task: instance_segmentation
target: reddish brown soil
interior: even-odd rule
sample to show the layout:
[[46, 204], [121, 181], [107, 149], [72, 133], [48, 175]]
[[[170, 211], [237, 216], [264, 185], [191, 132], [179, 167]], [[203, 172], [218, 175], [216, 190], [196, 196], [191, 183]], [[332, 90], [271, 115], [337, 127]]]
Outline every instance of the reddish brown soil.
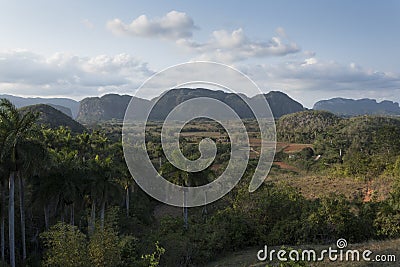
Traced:
[[312, 148], [312, 144], [290, 144], [288, 143], [286, 147], [283, 148], [283, 152], [288, 153], [294, 153], [298, 152], [307, 147], [308, 147]]
[[272, 164], [278, 166], [282, 169], [290, 170], [293, 171], [298, 172], [299, 170], [299, 169], [284, 162], [275, 162]]

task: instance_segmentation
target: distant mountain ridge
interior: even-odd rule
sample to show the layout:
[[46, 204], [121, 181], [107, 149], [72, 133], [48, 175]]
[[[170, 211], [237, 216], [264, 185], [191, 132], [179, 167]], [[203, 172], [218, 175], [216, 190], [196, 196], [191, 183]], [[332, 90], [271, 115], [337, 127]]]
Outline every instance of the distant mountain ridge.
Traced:
[[[160, 96], [150, 100], [143, 99], [134, 97], [133, 105], [139, 105], [139, 110], [144, 112], [135, 116], [138, 119], [144, 119], [147, 110], [154, 104], [154, 106], [149, 116], [151, 120], [163, 120], [172, 110], [176, 106], [190, 99], [201, 97], [207, 97], [219, 100], [233, 108], [240, 118], [249, 118], [253, 117], [251, 110], [237, 94], [230, 93], [201, 88], [194, 89], [184, 88], [170, 90]], [[84, 123], [91, 123], [108, 120], [123, 120], [126, 109], [132, 97], [127, 95], [122, 96], [114, 94], [110, 94], [102, 97], [88, 98], [82, 100], [78, 114], [77, 120]], [[251, 98], [243, 95], [241, 96], [255, 106], [263, 105], [261, 97], [265, 97], [269, 104], [274, 117], [279, 117], [286, 114], [304, 110], [304, 107], [298, 102], [292, 99], [284, 93], [276, 91], [272, 91], [266, 94], [255, 96]], [[181, 112], [188, 112], [193, 113], [195, 109], [197, 111], [208, 107], [201, 106], [187, 109]]]
[[326, 100], [322, 100], [315, 103], [313, 107], [314, 110], [323, 110], [331, 112], [338, 115], [347, 116], [370, 115], [400, 115], [400, 108], [398, 103], [391, 101], [385, 100], [381, 102], [378, 102], [374, 99], [369, 99], [367, 98], [355, 100], [354, 99], [338, 98], [333, 98]]
[[43, 98], [37, 97], [33, 98], [29, 97], [27, 98], [4, 94], [0, 94], [0, 98], [5, 98], [9, 100], [18, 108], [32, 105], [41, 104], [46, 104], [51, 106], [59, 110], [65, 114], [73, 118], [77, 116], [80, 104], [79, 102], [68, 98]]
[[[123, 120], [126, 109], [132, 98], [130, 95], [107, 94], [101, 97], [89, 97], [84, 99], [79, 102], [68, 98], [27, 98], [3, 94], [0, 98], [7, 98], [19, 108], [26, 106], [40, 104], [46, 104], [83, 123], [94, 123], [102, 121], [116, 120], [120, 121]], [[171, 90], [151, 100], [143, 99], [134, 97], [133, 105], [138, 106], [139, 114], [137, 116], [143, 120], [147, 110], [158, 100], [160, 100], [150, 115], [150, 119], [160, 120], [165, 118], [168, 113], [177, 105], [189, 99], [203, 96], [217, 99], [231, 106], [241, 118], [247, 118], [252, 117], [252, 114], [247, 106], [243, 102], [240, 97], [234, 94], [222, 91], [218, 91], [201, 88], [194, 89], [184, 88], [180, 88]], [[326, 100], [322, 100], [315, 103], [313, 107], [314, 110], [325, 110], [341, 116], [376, 115], [400, 115], [400, 108], [398, 103], [386, 100], [379, 102], [373, 99], [359, 99], [333, 98]], [[300, 111], [307, 110], [302, 104], [294, 100], [284, 93], [277, 91], [272, 91], [266, 94], [258, 95], [252, 97], [242, 96], [256, 107], [263, 104], [263, 98], [266, 99], [275, 118], [279, 118], [287, 114], [291, 114]], [[207, 107], [197, 107], [201, 110]]]

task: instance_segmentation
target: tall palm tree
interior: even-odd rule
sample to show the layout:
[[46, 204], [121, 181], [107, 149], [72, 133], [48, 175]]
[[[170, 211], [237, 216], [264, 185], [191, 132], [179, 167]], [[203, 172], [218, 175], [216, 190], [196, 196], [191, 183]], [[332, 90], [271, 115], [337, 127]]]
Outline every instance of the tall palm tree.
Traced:
[[21, 232], [22, 250], [23, 261], [25, 261], [27, 256], [26, 247], [26, 238], [25, 215], [25, 183], [24, 178], [29, 178], [33, 176], [38, 174], [42, 168], [43, 164], [38, 164], [41, 160], [45, 158], [45, 149], [42, 144], [38, 141], [34, 140], [22, 140], [20, 144], [20, 148], [19, 152], [21, 160], [20, 159], [21, 164], [20, 169], [18, 173], [19, 193], [19, 199]]
[[0, 131], [0, 156], [1, 154], [0, 161], [0, 175], [1, 183], [0, 181], [1, 191], [0, 190], [1, 198], [1, 211], [0, 228], [1, 242], [0, 240], [1, 248], [1, 257], [2, 263], [4, 266], [5, 262], [5, 221], [6, 215], [5, 217], [6, 211], [6, 182], [7, 170], [6, 163], [3, 157], [4, 153], [6, 137], [7, 136], [7, 132], [6, 128], [2, 125], [1, 124]]
[[105, 214], [106, 205], [111, 199], [115, 201], [119, 195], [121, 197], [121, 187], [118, 185], [116, 177], [117, 173], [114, 171], [112, 158], [110, 157], [101, 158], [98, 154], [96, 157], [90, 161], [92, 182], [91, 183], [92, 205], [92, 224], [94, 222], [96, 203], [100, 203], [100, 224], [101, 228], [104, 228]]
[[[175, 167], [171, 163], [167, 162], [162, 167], [160, 173], [165, 177], [171, 182], [180, 185], [184, 187], [198, 186], [203, 185], [208, 183], [212, 173], [209, 168], [200, 172], [189, 172], [183, 171]], [[187, 189], [183, 187], [183, 198], [184, 196], [183, 203], [183, 212], [184, 228], [187, 229], [188, 227], [188, 208], [186, 205], [186, 201], [187, 196], [186, 195]]]
[[[121, 170], [121, 175], [117, 178], [118, 182], [123, 188], [125, 192], [125, 203], [126, 213], [126, 217], [129, 217], [130, 213], [130, 202], [132, 190], [134, 193], [134, 189], [135, 183], [133, 178], [130, 174], [129, 171]], [[133, 191], [132, 189], [133, 187]]]
[[126, 217], [129, 217], [130, 213], [130, 203], [131, 193], [135, 191], [135, 183], [133, 178], [129, 171], [125, 161], [123, 150], [122, 143], [114, 143], [109, 148], [110, 152], [113, 156], [113, 170], [115, 170], [116, 182], [124, 189], [125, 193], [125, 199], [124, 199], [126, 211]]
[[[1, 127], [6, 128], [7, 133], [4, 145], [3, 155], [8, 155], [11, 165], [9, 179], [9, 229], [10, 263], [11, 267], [15, 267], [15, 224], [14, 220], [15, 204], [14, 200], [15, 186], [15, 177], [18, 177], [21, 165], [21, 155], [20, 157], [21, 144], [31, 136], [37, 116], [30, 112], [23, 114], [22, 115], [8, 99], [0, 99], [0, 119]], [[25, 253], [26, 258], [26, 249], [24, 249]], [[22, 247], [26, 247], [24, 243]], [[22, 237], [24, 242], [25, 237]]]
[[5, 265], [5, 228], [6, 208], [6, 180], [5, 178], [7, 174], [6, 173], [5, 168], [3, 168], [3, 164], [1, 164], [0, 173], [1, 178], [0, 176], [1, 181], [0, 182], [0, 186], [1, 190], [0, 191], [1, 196], [0, 202], [1, 200], [1, 208], [0, 213], [1, 211], [0, 220], [0, 231], [1, 239], [0, 243], [1, 251], [1, 260], [3, 265]]
[[6, 181], [5, 177], [8, 176], [8, 166], [6, 166], [8, 162], [8, 157], [6, 160], [6, 152], [5, 143], [7, 139], [7, 125], [5, 120], [0, 117], [0, 162], [1, 184], [1, 225], [0, 229], [1, 235], [1, 259], [4, 266], [5, 260], [5, 221], [6, 215], [5, 217], [6, 211]]
[[42, 129], [41, 133], [43, 141], [47, 148], [48, 161], [46, 174], [39, 177], [36, 181], [36, 190], [34, 190], [36, 203], [42, 206], [44, 212], [45, 222], [45, 227], [47, 230], [49, 226], [50, 208], [54, 206], [54, 213], [59, 212], [63, 221], [66, 208], [70, 206], [71, 224], [74, 225], [74, 201], [78, 199], [77, 195], [78, 193], [76, 179], [80, 176], [75, 175], [76, 170], [80, 168], [80, 163], [77, 157], [78, 153], [76, 144], [77, 140], [71, 133], [70, 129], [62, 126], [56, 129]]

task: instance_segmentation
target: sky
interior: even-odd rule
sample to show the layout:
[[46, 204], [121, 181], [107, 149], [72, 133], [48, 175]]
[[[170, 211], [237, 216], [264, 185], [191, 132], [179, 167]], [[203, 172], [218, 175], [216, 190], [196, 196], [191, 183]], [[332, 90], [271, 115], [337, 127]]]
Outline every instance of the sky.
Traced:
[[335, 97], [384, 99], [400, 102], [400, 1], [371, 0], [337, 1], [317, 0], [299, 1], [235, 1], [189, 1], [176, 0], [166, 1], [95, 1], [87, 0], [53, 1], [49, 0], [23, 1], [0, 1], [0, 94], [46, 97], [67, 97], [79, 100], [89, 96], [100, 96], [108, 93], [133, 94], [142, 83], [154, 74], [173, 65], [196, 60], [219, 62], [234, 67], [247, 75], [265, 92], [276, 90], [284, 92], [310, 109], [316, 101]]

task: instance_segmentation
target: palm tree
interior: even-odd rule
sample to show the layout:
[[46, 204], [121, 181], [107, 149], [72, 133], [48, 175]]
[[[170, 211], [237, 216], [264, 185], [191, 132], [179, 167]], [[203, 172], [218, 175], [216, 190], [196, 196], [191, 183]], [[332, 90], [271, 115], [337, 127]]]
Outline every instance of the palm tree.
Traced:
[[26, 249], [26, 243], [25, 210], [25, 197], [24, 178], [33, 176], [40, 172], [41, 167], [42, 168], [43, 164], [38, 164], [41, 160], [45, 158], [45, 149], [41, 143], [37, 141], [33, 140], [22, 140], [20, 144], [20, 148], [19, 152], [21, 160], [21, 164], [20, 169], [18, 173], [19, 191], [20, 215], [21, 231], [22, 247], [22, 251], [23, 261], [25, 261], [27, 256]]
[[107, 137], [103, 134], [99, 132], [95, 132], [91, 134], [84, 133], [78, 136], [78, 141], [82, 146], [84, 151], [80, 150], [80, 156], [82, 156], [87, 172], [88, 182], [86, 189], [86, 191], [90, 200], [90, 217], [88, 226], [89, 233], [92, 234], [95, 228], [96, 212], [96, 206], [100, 205], [100, 220], [101, 228], [104, 227], [106, 205], [113, 199], [114, 200], [121, 196], [121, 187], [118, 183], [118, 178], [121, 174], [119, 168], [115, 168], [115, 165], [119, 163], [118, 157], [122, 157], [122, 147], [112, 147]]
[[0, 240], [1, 246], [1, 254], [2, 264], [5, 265], [5, 221], [6, 215], [5, 217], [6, 211], [6, 181], [5, 177], [7, 176], [7, 169], [5, 165], [6, 162], [3, 160], [3, 156], [5, 147], [4, 147], [6, 139], [7, 133], [6, 128], [2, 125], [0, 128], [0, 166], [1, 184], [0, 182], [1, 189], [0, 194], [1, 192], [1, 215], [0, 226], [1, 242]]
[[5, 143], [7, 139], [7, 133], [8, 135], [6, 122], [0, 117], [0, 159], [1, 187], [1, 230], [0, 228], [1, 236], [1, 258], [3, 266], [5, 262], [5, 231], [6, 197], [6, 180], [5, 178], [8, 174], [8, 166], [6, 166], [8, 158], [5, 157], [6, 153]]
[[115, 174], [117, 183], [124, 189], [125, 193], [125, 199], [126, 217], [129, 217], [130, 211], [130, 200], [132, 191], [134, 191], [135, 181], [130, 173], [125, 161], [122, 145], [121, 143], [117, 143], [109, 146], [110, 152], [113, 156], [113, 168], [116, 172]]
[[94, 223], [95, 215], [96, 202], [100, 204], [100, 225], [102, 229], [104, 228], [105, 212], [106, 206], [110, 199], [116, 199], [116, 196], [121, 196], [120, 187], [117, 182], [116, 175], [112, 167], [113, 163], [111, 157], [102, 158], [97, 154], [96, 157], [90, 161], [92, 177], [91, 189], [92, 197], [92, 214], [91, 223]]
[[54, 206], [54, 213], [60, 212], [61, 220], [64, 221], [64, 216], [66, 212], [66, 208], [70, 207], [70, 221], [73, 226], [75, 219], [74, 213], [75, 203], [80, 197], [77, 178], [84, 176], [80, 175], [81, 165], [78, 156], [77, 146], [78, 139], [74, 137], [69, 129], [62, 126], [56, 129], [42, 129], [41, 133], [45, 144], [47, 147], [48, 161], [46, 174], [39, 177], [36, 181], [36, 190], [34, 190], [35, 196], [34, 198], [37, 203], [43, 207], [45, 222], [45, 228], [48, 229], [49, 225], [50, 209]]
[[133, 190], [132, 189], [135, 185], [134, 179], [133, 178], [127, 170], [124, 175], [123, 173], [122, 176], [118, 178], [118, 181], [121, 185], [122, 183], [123, 188], [125, 191], [125, 201], [126, 213], [126, 217], [129, 217], [130, 213], [130, 200], [132, 191], [133, 191], [134, 193], [134, 188]]
[[[0, 102], [0, 119], [1, 127], [7, 130], [4, 146], [3, 155], [8, 155], [11, 165], [9, 179], [9, 235], [10, 257], [10, 263], [11, 267], [15, 267], [15, 226], [14, 217], [15, 205], [14, 201], [15, 185], [15, 177], [19, 177], [19, 173], [21, 165], [21, 157], [20, 153], [21, 147], [21, 143], [30, 138], [37, 116], [30, 112], [23, 114], [22, 115], [9, 100], [1, 99]], [[25, 253], [25, 259], [26, 257], [26, 253], [25, 244], [23, 244], [23, 249]], [[22, 238], [24, 243], [25, 236], [23, 236]]]
[[[4, 178], [6, 175], [4, 168], [0, 169], [1, 180], [0, 184], [1, 190], [0, 192], [1, 196], [1, 211], [0, 209], [1, 215], [0, 224], [0, 228], [1, 242], [0, 240], [1, 248], [1, 256], [2, 264], [5, 265], [5, 221], [6, 215], [5, 217], [6, 211], [6, 179]], [[3, 167], [3, 165], [0, 166]]]
[[[200, 172], [189, 172], [183, 171], [175, 167], [171, 163], [167, 162], [162, 166], [161, 170], [161, 174], [169, 180], [169, 181], [184, 187], [197, 186], [203, 185], [208, 183], [211, 176], [211, 172], [209, 168]], [[186, 206], [187, 196], [187, 189], [183, 187], [183, 210], [184, 228], [187, 229], [188, 227], [188, 207]]]
[[61, 216], [61, 221], [65, 222], [65, 215], [69, 212], [71, 226], [75, 224], [75, 204], [83, 200], [83, 194], [79, 187], [84, 182], [80, 177], [85, 177], [83, 168], [80, 163], [76, 151], [71, 151], [67, 148], [62, 149], [57, 151], [53, 150], [49, 150], [50, 160], [50, 169], [36, 181], [36, 189], [34, 199], [40, 203], [43, 207], [45, 218], [45, 226], [48, 230], [49, 222], [49, 208], [53, 205], [56, 214], [57, 213]]

